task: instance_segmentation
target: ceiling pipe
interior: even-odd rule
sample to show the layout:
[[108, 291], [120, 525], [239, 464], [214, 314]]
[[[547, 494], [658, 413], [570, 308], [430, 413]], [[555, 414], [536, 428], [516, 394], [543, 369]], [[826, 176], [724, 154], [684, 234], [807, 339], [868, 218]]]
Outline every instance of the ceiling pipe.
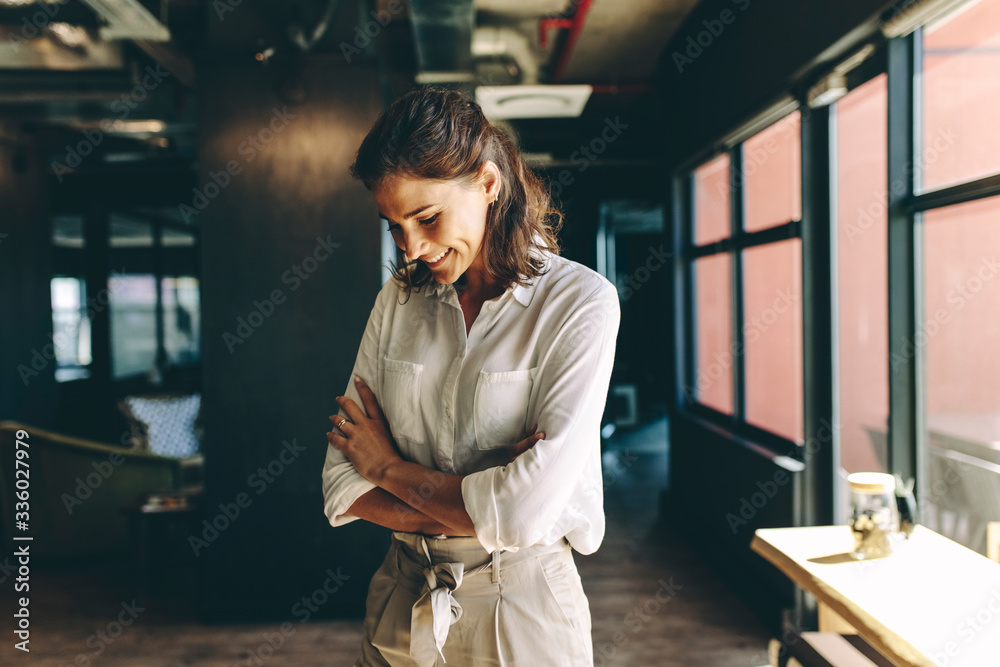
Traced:
[[572, 19], [555, 17], [546, 17], [539, 20], [538, 31], [539, 31], [538, 38], [539, 43], [542, 48], [547, 48], [548, 44], [548, 35], [550, 30], [555, 29], [567, 29], [571, 27], [573, 23]]
[[[565, 73], [572, 51], [581, 32], [588, 12], [593, 0], [579, 0], [574, 12], [569, 20], [568, 33], [556, 56], [556, 65], [552, 74], [550, 83], [555, 84], [559, 82]], [[561, 22], [557, 27], [562, 27]]]
[[472, 45], [472, 53], [475, 58], [508, 57], [515, 62], [521, 74], [521, 85], [533, 85], [538, 83], [538, 57], [524, 32], [508, 26], [482, 26], [476, 28], [473, 34]]
[[620, 94], [624, 95], [649, 93], [655, 89], [651, 84], [637, 83], [635, 84], [591, 84], [592, 90], [592, 94], [608, 94], [615, 95]]

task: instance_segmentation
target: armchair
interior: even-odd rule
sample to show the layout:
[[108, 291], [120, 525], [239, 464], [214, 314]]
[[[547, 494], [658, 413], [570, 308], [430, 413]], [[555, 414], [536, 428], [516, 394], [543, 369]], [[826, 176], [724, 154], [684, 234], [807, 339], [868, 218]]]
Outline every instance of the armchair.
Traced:
[[[0, 421], [0, 531], [5, 545], [11, 545], [10, 538], [16, 533], [32, 535], [32, 555], [41, 559], [66, 558], [100, 554], [128, 548], [127, 519], [119, 509], [139, 494], [180, 489], [182, 482], [181, 462], [176, 459], [59, 434], [15, 421]], [[29, 528], [26, 532], [17, 531], [14, 524], [15, 482], [15, 454], [17, 433], [22, 430], [28, 434], [29, 468]]]

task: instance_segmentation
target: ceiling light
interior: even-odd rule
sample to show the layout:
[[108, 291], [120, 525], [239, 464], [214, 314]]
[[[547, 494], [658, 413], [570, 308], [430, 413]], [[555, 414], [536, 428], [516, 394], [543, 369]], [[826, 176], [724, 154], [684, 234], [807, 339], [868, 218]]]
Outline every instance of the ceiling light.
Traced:
[[102, 120], [72, 121], [70, 125], [79, 130], [98, 130], [110, 134], [155, 134], [163, 132], [168, 128], [164, 121], [155, 119], [143, 120], [124, 120], [118, 119], [112, 120], [104, 119]]
[[979, 0], [910, 0], [890, 11], [886, 18], [878, 22], [882, 32], [887, 38], [902, 37], [912, 32], [918, 27], [930, 24], [947, 15], [960, 9], [966, 9]]
[[69, 48], [79, 48], [87, 44], [90, 40], [86, 29], [82, 27], [60, 22], [51, 22], [47, 27], [49, 31], [60, 43]]
[[808, 91], [807, 96], [807, 103], [810, 108], [817, 108], [829, 105], [835, 102], [847, 94], [848, 90], [845, 74], [835, 72], [823, 78]]
[[160, 120], [116, 120], [110, 123], [110, 131], [118, 133], [156, 133], [161, 132], [166, 128], [166, 124]]

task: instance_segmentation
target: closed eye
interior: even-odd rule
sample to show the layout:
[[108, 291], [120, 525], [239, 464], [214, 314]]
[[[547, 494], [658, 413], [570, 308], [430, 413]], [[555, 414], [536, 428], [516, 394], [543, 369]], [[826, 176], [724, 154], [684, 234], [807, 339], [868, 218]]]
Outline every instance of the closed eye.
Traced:
[[[419, 224], [423, 226], [429, 226], [434, 224], [437, 220], [440, 214], [438, 213], [429, 218], [419, 221]], [[388, 223], [387, 231], [394, 232], [402, 228], [397, 224], [392, 223]], [[383, 218], [384, 222], [386, 220]]]

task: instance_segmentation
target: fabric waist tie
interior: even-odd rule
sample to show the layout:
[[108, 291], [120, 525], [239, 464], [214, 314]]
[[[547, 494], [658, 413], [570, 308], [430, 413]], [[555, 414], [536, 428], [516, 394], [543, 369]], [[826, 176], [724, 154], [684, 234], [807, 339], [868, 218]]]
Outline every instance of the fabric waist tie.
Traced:
[[422, 569], [425, 579], [419, 597], [411, 609], [410, 657], [420, 666], [433, 667], [439, 658], [446, 663], [443, 650], [451, 625], [461, 618], [463, 608], [452, 593], [461, 586], [463, 580], [490, 570], [493, 583], [500, 581], [500, 574], [504, 568], [545, 554], [571, 548], [564, 537], [550, 545], [537, 545], [520, 548], [516, 551], [501, 551], [487, 552], [475, 537], [429, 538], [419, 534], [393, 531], [392, 538], [402, 543], [397, 551], [398, 557], [406, 557]]

